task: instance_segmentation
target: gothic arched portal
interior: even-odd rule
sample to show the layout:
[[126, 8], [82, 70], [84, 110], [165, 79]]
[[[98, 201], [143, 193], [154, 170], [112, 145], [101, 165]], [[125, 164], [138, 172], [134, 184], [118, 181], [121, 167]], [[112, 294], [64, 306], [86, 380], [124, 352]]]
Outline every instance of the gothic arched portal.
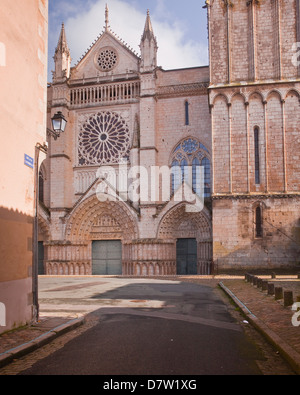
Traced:
[[98, 200], [95, 194], [84, 200], [65, 218], [66, 224], [64, 241], [58, 245], [52, 244], [50, 251], [50, 258], [48, 264], [48, 274], [78, 274], [82, 275], [99, 274], [122, 274], [122, 270], [123, 258], [126, 253], [127, 244], [133, 240], [138, 238], [138, 232], [137, 221], [135, 217], [135, 213], [128, 208], [125, 203], [117, 201], [106, 201], [102, 202]]
[[[186, 203], [180, 203], [168, 211], [163, 217], [160, 222], [157, 235], [158, 239], [164, 239], [173, 240], [175, 249], [177, 243], [177, 274], [211, 274], [213, 269], [212, 264], [212, 229], [211, 216], [208, 210], [205, 208], [200, 212], [196, 213], [186, 212]], [[187, 266], [186, 273], [181, 272], [179, 261], [183, 254], [195, 256], [191, 257], [192, 262], [196, 258], [195, 268], [195, 272]], [[182, 253], [182, 249], [187, 251]], [[191, 251], [192, 249], [196, 249], [196, 251]]]

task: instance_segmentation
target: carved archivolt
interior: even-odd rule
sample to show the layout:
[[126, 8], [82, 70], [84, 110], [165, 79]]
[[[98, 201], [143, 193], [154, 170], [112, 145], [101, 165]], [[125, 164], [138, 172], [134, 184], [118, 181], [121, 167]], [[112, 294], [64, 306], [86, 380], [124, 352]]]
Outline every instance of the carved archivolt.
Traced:
[[66, 240], [76, 241], [106, 239], [121, 239], [124, 241], [132, 240], [138, 238], [138, 234], [137, 221], [134, 215], [126, 205], [125, 203], [114, 201], [108, 201], [102, 202], [97, 199], [96, 195], [94, 195], [83, 201], [71, 214], [68, 220], [66, 228]]
[[160, 222], [158, 230], [158, 238], [161, 239], [193, 238], [197, 238], [198, 241], [211, 241], [211, 235], [212, 229], [211, 220], [208, 211], [204, 208], [201, 212], [197, 213], [187, 212], [186, 210], [186, 206], [183, 202], [168, 211], [165, 215]]
[[49, 220], [45, 219], [43, 216], [39, 215], [38, 220], [39, 238], [39, 240], [47, 241], [50, 240], [51, 236], [50, 235], [50, 227]]
[[44, 205], [40, 203], [39, 206], [38, 224], [39, 236], [39, 240], [47, 241], [51, 239], [50, 225], [50, 221], [49, 214], [46, 209]]

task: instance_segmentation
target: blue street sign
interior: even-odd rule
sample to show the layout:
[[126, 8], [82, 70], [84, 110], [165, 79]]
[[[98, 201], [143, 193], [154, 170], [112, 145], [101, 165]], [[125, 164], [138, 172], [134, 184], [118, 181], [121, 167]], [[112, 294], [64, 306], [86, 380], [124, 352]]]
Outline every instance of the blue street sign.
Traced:
[[24, 164], [29, 167], [32, 168], [34, 167], [34, 159], [28, 155], [26, 154], [24, 154]]

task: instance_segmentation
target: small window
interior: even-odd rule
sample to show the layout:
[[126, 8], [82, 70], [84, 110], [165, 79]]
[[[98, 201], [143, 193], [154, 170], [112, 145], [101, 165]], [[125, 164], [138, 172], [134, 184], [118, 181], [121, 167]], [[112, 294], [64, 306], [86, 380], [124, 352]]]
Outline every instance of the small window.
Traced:
[[254, 130], [254, 136], [255, 154], [255, 184], [260, 184], [260, 167], [259, 148], [259, 129], [256, 127]]
[[256, 238], [262, 238], [262, 211], [260, 206], [257, 206], [255, 210], [255, 234]]
[[189, 125], [189, 102], [187, 101], [185, 101], [185, 125]]

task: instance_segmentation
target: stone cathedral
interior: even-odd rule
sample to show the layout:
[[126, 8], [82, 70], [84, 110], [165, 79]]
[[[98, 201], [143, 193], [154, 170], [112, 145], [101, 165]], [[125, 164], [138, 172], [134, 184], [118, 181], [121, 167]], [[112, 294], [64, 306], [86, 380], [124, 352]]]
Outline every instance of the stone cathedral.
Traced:
[[[116, 36], [109, 25], [109, 10], [105, 9], [105, 25], [103, 31], [75, 66], [71, 68], [71, 55], [63, 24], [54, 56], [55, 64], [52, 83], [48, 86], [48, 128], [54, 114], [61, 110], [68, 122], [66, 130], [58, 139], [49, 138], [47, 158], [41, 164], [39, 182], [39, 274], [67, 275], [133, 275], [138, 276], [219, 273], [223, 271], [299, 267], [300, 261], [300, 0], [207, 0], [205, 4], [208, 18], [209, 66], [167, 70], [157, 65], [158, 44], [148, 11], [140, 42], [140, 54], [135, 53], [123, 40]], [[182, 194], [182, 199], [176, 199], [176, 193], [186, 185], [186, 168], [191, 169], [188, 183], [195, 197], [201, 189], [202, 210], [188, 210], [193, 204]], [[169, 169], [168, 177], [164, 177], [163, 170]], [[153, 189], [153, 177], [159, 187]], [[163, 196], [166, 190], [170, 192], [168, 199]], [[201, 167], [201, 177], [196, 177]]]

